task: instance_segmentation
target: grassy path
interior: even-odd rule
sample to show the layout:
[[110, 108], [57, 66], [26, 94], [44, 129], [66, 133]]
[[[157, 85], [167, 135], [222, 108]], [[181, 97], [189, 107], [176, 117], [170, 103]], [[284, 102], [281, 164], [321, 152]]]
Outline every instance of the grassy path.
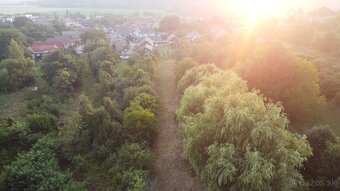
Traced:
[[22, 112], [26, 105], [25, 98], [26, 91], [24, 90], [21, 91], [9, 94], [0, 94], [0, 125], [5, 122], [8, 117], [11, 117], [15, 119], [19, 118]]
[[191, 169], [189, 164], [181, 157], [182, 149], [182, 145], [178, 130], [177, 129], [177, 122], [175, 118], [175, 113], [179, 103], [179, 98], [176, 91], [174, 68], [174, 60], [165, 60], [161, 62], [159, 69], [159, 78], [158, 82], [159, 92], [162, 110], [159, 116], [160, 126], [159, 135], [156, 139], [152, 147], [154, 154], [154, 158], [151, 169], [151, 178], [149, 191], [197, 191], [202, 190], [198, 185], [194, 171]]

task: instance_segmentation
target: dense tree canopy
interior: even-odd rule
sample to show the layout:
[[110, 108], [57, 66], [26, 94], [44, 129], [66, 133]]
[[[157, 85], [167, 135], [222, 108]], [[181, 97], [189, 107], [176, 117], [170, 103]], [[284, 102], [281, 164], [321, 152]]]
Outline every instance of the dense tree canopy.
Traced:
[[0, 45], [1, 43], [0, 50], [0, 60], [9, 58], [9, 48], [12, 41], [13, 40], [21, 46], [25, 43], [25, 37], [19, 30], [15, 29], [0, 29]]
[[328, 127], [322, 126], [318, 126], [310, 130], [307, 134], [307, 138], [313, 150], [313, 156], [309, 158], [307, 162], [304, 165], [303, 173], [306, 178], [313, 180], [335, 180], [338, 178], [340, 170], [340, 140], [338, 136]]
[[155, 114], [150, 111], [149, 109], [145, 109], [141, 106], [139, 101], [137, 99], [131, 102], [130, 101], [130, 105], [124, 112], [123, 118], [124, 120], [123, 125], [124, 123], [124, 130], [125, 130], [128, 137], [132, 142], [136, 142], [141, 143], [144, 141], [151, 141], [152, 137], [154, 137], [154, 136], [156, 132], [156, 121]]
[[245, 82], [231, 72], [220, 72], [204, 78], [195, 86], [188, 87], [182, 98], [180, 107], [177, 113], [184, 139], [184, 155], [189, 161], [210, 190], [294, 190], [303, 184], [303, 176], [298, 172], [302, 164], [312, 153], [305, 137], [295, 135], [286, 130], [288, 121], [284, 114], [281, 106], [273, 103], [265, 103], [264, 99], [256, 92], [248, 92]]
[[82, 34], [81, 35], [81, 40], [84, 45], [87, 41], [106, 40], [105, 41], [107, 40], [106, 35], [103, 31], [95, 29], [90, 29], [88, 30]]
[[56, 33], [54, 30], [49, 28], [48, 26], [35, 23], [30, 19], [26, 17], [22, 16], [18, 16], [20, 17], [16, 17], [13, 22], [14, 27], [19, 30], [29, 38], [32, 40], [37, 39], [44, 39], [48, 37], [53, 37]]
[[198, 84], [202, 79], [202, 77], [211, 75], [212, 74], [219, 72], [219, 69], [213, 64], [207, 64], [203, 65], [200, 65], [191, 69], [187, 71], [183, 77], [178, 81], [177, 88], [177, 92], [181, 94], [185, 93], [184, 92], [189, 86]]
[[29, 59], [23, 59], [19, 60], [15, 59], [10, 59], [2, 60], [0, 63], [0, 91], [10, 92], [13, 91], [32, 85], [35, 81], [34, 77], [35, 75], [33, 68], [34, 64], [35, 64], [33, 60], [28, 58]]
[[42, 67], [43, 73], [43, 78], [53, 87], [55, 92], [57, 96], [61, 98], [65, 98], [71, 94], [75, 89], [79, 88], [82, 84], [81, 73], [84, 66], [78, 57], [68, 52], [61, 50], [53, 52], [45, 57], [44, 56], [43, 63], [44, 63]]
[[313, 64], [305, 59], [293, 57], [280, 47], [274, 46], [256, 53], [256, 55], [247, 62], [240, 66], [239, 71], [241, 77], [247, 80], [250, 88], [258, 88], [265, 96], [274, 100], [282, 102], [284, 109], [287, 114], [290, 121], [300, 124], [315, 122], [320, 116], [320, 111], [326, 102], [320, 94], [319, 81], [319, 75], [317, 70]]
[[34, 146], [31, 151], [26, 154], [20, 155], [18, 159], [10, 165], [6, 167], [5, 172], [5, 184], [6, 190], [13, 191], [21, 190], [34, 191], [39, 190], [43, 191], [56, 190], [68, 190], [72, 191], [81, 190], [85, 190], [84, 186], [78, 182], [74, 181], [70, 173], [61, 171], [56, 158], [53, 152], [55, 145], [49, 138], [45, 138], [38, 141]]
[[176, 77], [176, 82], [178, 82], [184, 75], [186, 71], [192, 68], [197, 65], [199, 64], [192, 59], [193, 58], [187, 57], [182, 59], [177, 62], [176, 63], [175, 71]]

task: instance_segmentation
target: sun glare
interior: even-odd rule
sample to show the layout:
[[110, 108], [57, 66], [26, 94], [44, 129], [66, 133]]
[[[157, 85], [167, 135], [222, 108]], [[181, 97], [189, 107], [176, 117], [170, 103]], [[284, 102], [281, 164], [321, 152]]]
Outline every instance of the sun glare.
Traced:
[[281, 12], [282, 14], [283, 6], [287, 5], [287, 1], [281, 0], [240, 0], [236, 1], [226, 0], [222, 0], [220, 1], [223, 6], [225, 11], [231, 11], [231, 10], [238, 14], [242, 16], [246, 19], [247, 25], [251, 25], [260, 18], [263, 17], [269, 17], [278, 16]]

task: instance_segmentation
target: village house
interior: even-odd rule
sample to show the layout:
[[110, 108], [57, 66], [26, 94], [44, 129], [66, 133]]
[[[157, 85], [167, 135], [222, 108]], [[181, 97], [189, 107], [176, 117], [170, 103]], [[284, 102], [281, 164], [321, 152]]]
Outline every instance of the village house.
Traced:
[[43, 56], [57, 49], [62, 48], [68, 48], [72, 46], [74, 46], [74, 42], [71, 40], [65, 37], [58, 37], [54, 38], [48, 38], [44, 41], [37, 41], [32, 44], [28, 49], [31, 53], [32, 54], [32, 58], [36, 60], [41, 60]]
[[144, 37], [152, 37], [156, 36], [156, 35], [155, 31], [151, 28], [139, 28], [137, 27], [133, 33], [133, 35], [139, 38]]
[[170, 34], [167, 38], [166, 40], [167, 44], [172, 45], [174, 45], [179, 44], [179, 40], [176, 35], [172, 34]]
[[51, 44], [50, 44], [43, 42], [35, 42], [33, 45], [28, 48], [28, 49], [31, 53], [32, 54], [32, 58], [37, 61], [42, 59], [43, 56], [49, 53], [54, 51], [54, 50], [58, 49], [58, 46]]
[[142, 39], [137, 43], [138, 47], [139, 47], [147, 51], [153, 51], [154, 47], [154, 45], [155, 45], [153, 40], [150, 38], [146, 37]]
[[153, 37], [150, 38], [154, 41], [154, 46], [157, 47], [163, 45], [165, 41], [162, 36], [158, 34], [159, 35], [157, 35]]

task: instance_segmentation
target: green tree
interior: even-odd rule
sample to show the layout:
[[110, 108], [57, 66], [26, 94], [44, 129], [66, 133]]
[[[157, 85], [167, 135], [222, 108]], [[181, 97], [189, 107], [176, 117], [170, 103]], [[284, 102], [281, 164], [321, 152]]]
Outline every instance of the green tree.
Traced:
[[9, 92], [17, 90], [22, 88], [28, 86], [32, 85], [35, 81], [35, 73], [33, 69], [34, 64], [35, 64], [33, 60], [28, 58], [29, 59], [23, 59], [19, 60], [15, 59], [10, 59], [2, 60], [0, 63], [0, 91], [9, 91]]
[[22, 60], [25, 59], [24, 54], [24, 49], [13, 39], [12, 39], [9, 46], [9, 58], [12, 59]]
[[42, 114], [34, 114], [30, 116], [28, 116], [26, 120], [27, 122], [27, 128], [33, 133], [49, 133], [49, 132], [57, 129], [57, 119], [53, 115], [45, 113], [40, 113]]
[[191, 69], [187, 71], [183, 77], [178, 81], [177, 88], [177, 92], [181, 94], [183, 94], [185, 91], [189, 86], [198, 84], [200, 81], [204, 76], [208, 76], [212, 74], [216, 73], [220, 71], [214, 64], [207, 64], [203, 65], [200, 65]]
[[13, 22], [13, 25], [18, 29], [25, 27], [23, 28], [29, 28], [33, 25], [33, 21], [30, 19], [26, 17], [22, 16], [18, 17], [16, 17]]
[[92, 29], [90, 29], [86, 31], [82, 34], [81, 35], [81, 40], [84, 45], [87, 41], [105, 40], [103, 41], [106, 41], [107, 40], [106, 35], [102, 30]]
[[133, 101], [135, 101], [139, 102], [142, 107], [149, 110], [154, 113], [158, 113], [157, 112], [159, 108], [159, 101], [157, 97], [149, 94], [147, 93], [141, 93], [141, 94], [136, 97], [135, 97]]
[[104, 47], [109, 47], [109, 46], [108, 42], [102, 39], [98, 39], [100, 40], [90, 40], [86, 41], [85, 45], [84, 43], [84, 48], [83, 48], [84, 53], [88, 53], [93, 51], [97, 49], [97, 48]]
[[82, 71], [86, 66], [81, 62], [79, 58], [73, 54], [64, 50], [59, 50], [47, 55], [43, 60], [44, 63], [42, 67], [43, 74], [43, 78], [54, 88], [54, 91], [58, 93], [59, 97], [63, 97], [63, 98], [67, 97], [71, 93], [78, 88], [82, 86], [82, 82], [83, 82], [81, 77]]
[[30, 130], [30, 129], [27, 128], [27, 124], [25, 120], [20, 120], [22, 121], [17, 121], [12, 124], [12, 125], [0, 128], [0, 154], [1, 152], [0, 159], [0, 169], [2, 170], [4, 166], [10, 164], [14, 160], [18, 153], [29, 150], [34, 143], [40, 138], [41, 138], [41, 135], [37, 134], [32, 134]]
[[138, 144], [125, 144], [115, 153], [110, 156], [105, 165], [109, 169], [107, 173], [113, 177], [114, 185], [112, 189], [115, 190], [124, 191], [126, 190], [133, 191], [146, 190], [146, 181], [148, 173], [147, 171], [149, 164], [151, 160], [151, 151], [148, 149], [143, 147]]
[[86, 190], [84, 186], [78, 182], [74, 181], [71, 173], [61, 171], [56, 158], [53, 152], [55, 148], [55, 144], [50, 138], [45, 138], [38, 141], [34, 146], [31, 151], [23, 155], [19, 155], [18, 159], [5, 168], [4, 176], [5, 175], [4, 179], [6, 190], [12, 191], [23, 190], [31, 191], [66, 190]]
[[81, 133], [83, 137], [84, 141], [88, 142], [91, 145], [104, 146], [104, 148], [107, 143], [111, 143], [110, 148], [106, 148], [107, 152], [104, 154], [107, 155], [112, 151], [118, 146], [119, 146], [122, 140], [122, 136], [121, 125], [116, 121], [114, 119], [115, 116], [110, 115], [112, 111], [110, 110], [107, 111], [104, 106], [99, 108], [94, 108], [92, 104], [86, 96], [82, 96], [80, 103], [79, 113], [84, 124], [84, 128], [81, 129]]
[[317, 70], [312, 63], [304, 59], [291, 56], [287, 51], [280, 47], [276, 46], [264, 49], [261, 52], [257, 52], [254, 58], [240, 66], [239, 72], [242, 78], [248, 81], [250, 88], [257, 88], [267, 97], [281, 102], [288, 116], [289, 120], [295, 124], [299, 124], [301, 125], [315, 122], [321, 116], [321, 110], [325, 104], [325, 99], [320, 95], [319, 80], [319, 75]]
[[52, 25], [55, 31], [59, 33], [60, 34], [65, 30], [67, 29], [66, 25], [64, 21], [60, 19], [56, 19], [52, 21]]
[[314, 127], [314, 128], [307, 132], [307, 139], [313, 150], [313, 155], [305, 163], [304, 167], [302, 171], [305, 177], [311, 180], [335, 180], [338, 178], [340, 170], [340, 139], [329, 127], [323, 126]]
[[12, 40], [14, 40], [21, 46], [23, 45], [25, 41], [25, 37], [19, 30], [15, 29], [0, 29], [0, 45], [1, 43], [0, 50], [0, 61], [4, 59], [10, 58], [9, 57], [9, 47]]
[[180, 107], [177, 113], [184, 140], [183, 147], [184, 156], [191, 163], [198, 174], [207, 185], [210, 190], [294, 190], [299, 188], [304, 181], [299, 171], [303, 163], [312, 153], [305, 137], [291, 133], [285, 129], [289, 124], [281, 106], [264, 100], [257, 92], [248, 92], [246, 83], [235, 74], [231, 72], [220, 72], [210, 76], [204, 77], [197, 85], [189, 87], [185, 92], [182, 98]]
[[150, 141], [154, 137], [157, 130], [156, 127], [156, 118], [154, 113], [147, 109], [144, 109], [137, 100], [130, 102], [130, 106], [125, 109], [123, 117], [123, 127], [125, 131], [127, 137], [130, 141], [134, 142], [141, 143], [145, 141]]
[[[102, 69], [109, 69], [105, 72], [109, 72], [109, 74], [113, 74], [113, 70], [115, 69], [108, 68], [108, 62], [109, 62], [113, 65], [110, 67], [114, 67], [115, 63], [116, 64], [118, 56], [117, 55], [110, 47], [102, 47], [98, 48], [92, 52], [90, 58], [92, 70], [94, 74], [94, 75], [98, 77], [100, 67], [102, 66], [100, 65], [104, 65], [105, 68]], [[103, 64], [101, 64], [105, 61], [108, 61]]]
[[53, 88], [58, 97], [63, 98], [67, 97], [72, 91], [73, 93], [74, 88], [73, 84], [75, 83], [75, 78], [69, 70], [65, 69], [60, 69], [59, 71], [58, 69], [58, 74], [53, 79]]
[[198, 63], [193, 60], [193, 59], [189, 57], [181, 59], [177, 62], [176, 63], [175, 69], [176, 79], [177, 82], [183, 77], [186, 71], [198, 65]]

